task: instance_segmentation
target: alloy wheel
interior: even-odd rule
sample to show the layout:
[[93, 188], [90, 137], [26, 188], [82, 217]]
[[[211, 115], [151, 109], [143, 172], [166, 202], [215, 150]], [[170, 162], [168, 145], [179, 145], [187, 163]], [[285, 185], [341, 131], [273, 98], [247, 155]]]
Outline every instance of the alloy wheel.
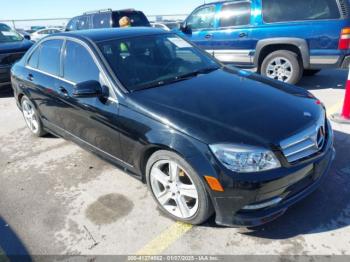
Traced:
[[186, 219], [194, 216], [198, 209], [198, 192], [196, 187], [190, 176], [188, 174], [182, 167], [172, 160], [160, 160], [153, 165], [150, 172], [150, 180], [153, 193], [161, 206], [171, 214], [182, 219]]
[[24, 118], [28, 127], [33, 133], [37, 133], [39, 130], [39, 123], [38, 118], [32, 104], [26, 100], [24, 100], [22, 104], [22, 110]]
[[288, 82], [292, 76], [293, 74], [293, 69], [292, 64], [287, 58], [281, 57], [277, 57], [270, 61], [266, 69], [266, 75], [270, 78], [284, 82]]

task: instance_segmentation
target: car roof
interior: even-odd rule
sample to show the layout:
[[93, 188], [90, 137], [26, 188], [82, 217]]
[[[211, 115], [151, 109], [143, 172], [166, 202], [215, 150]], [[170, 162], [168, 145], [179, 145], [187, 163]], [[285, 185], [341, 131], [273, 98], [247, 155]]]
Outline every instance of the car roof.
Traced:
[[5, 26], [10, 28], [7, 24], [3, 23], [0, 23], [1, 26]]
[[251, 2], [251, 0], [221, 0], [219, 1], [215, 1], [206, 3], [199, 6], [197, 8], [210, 5], [215, 5], [228, 3], [241, 2]]
[[132, 37], [143, 36], [159, 34], [166, 34], [165, 30], [149, 27], [132, 27], [128, 28], [107, 28], [103, 29], [81, 30], [73, 31], [62, 33], [55, 34], [54, 36], [62, 36], [82, 38], [86, 38], [91, 40], [94, 42], [98, 42], [113, 39], [129, 38]]

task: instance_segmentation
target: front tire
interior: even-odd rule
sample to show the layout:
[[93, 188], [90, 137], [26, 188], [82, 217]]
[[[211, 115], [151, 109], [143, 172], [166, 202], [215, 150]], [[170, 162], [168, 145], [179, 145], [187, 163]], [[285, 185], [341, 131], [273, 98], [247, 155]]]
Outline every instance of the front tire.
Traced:
[[195, 225], [201, 224], [207, 220], [213, 213], [213, 209], [211, 201], [207, 192], [203, 181], [188, 163], [182, 158], [176, 154], [170, 151], [160, 150], [153, 154], [147, 162], [146, 173], [147, 185], [159, 207], [167, 216], [175, 220]]
[[261, 74], [273, 79], [283, 82], [291, 84], [296, 84], [301, 78], [303, 74], [303, 67], [301, 63], [298, 58], [298, 56], [296, 53], [286, 50], [281, 50], [270, 53], [263, 61], [261, 67]]
[[41, 137], [47, 134], [44, 130], [43, 127], [40, 117], [40, 116], [34, 105], [27, 96], [23, 96], [21, 100], [21, 104], [22, 112], [24, 119], [29, 129], [34, 136]]

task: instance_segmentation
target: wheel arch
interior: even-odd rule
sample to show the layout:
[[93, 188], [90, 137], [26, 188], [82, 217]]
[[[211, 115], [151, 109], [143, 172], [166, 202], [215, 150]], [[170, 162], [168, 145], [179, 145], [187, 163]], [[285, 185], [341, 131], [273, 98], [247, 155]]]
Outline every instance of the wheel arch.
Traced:
[[207, 154], [203, 152], [206, 146], [200, 143], [198, 144], [196, 143], [192, 144], [184, 138], [179, 138], [179, 139], [175, 146], [171, 144], [163, 143], [156, 143], [150, 144], [144, 148], [140, 154], [139, 163], [138, 162], [142, 182], [146, 183], [146, 167], [149, 160], [152, 155], [157, 152], [162, 150], [169, 151], [176, 154], [182, 158], [197, 172], [199, 176], [210, 175], [218, 178], [216, 170], [210, 164], [211, 162]]
[[304, 68], [310, 68], [310, 57], [308, 45], [306, 40], [298, 38], [291, 38], [285, 37], [287, 38], [276, 38], [260, 40], [257, 45], [256, 51], [254, 59], [254, 65], [260, 70], [261, 65], [263, 61], [266, 57], [268, 55], [272, 52], [280, 50], [286, 50], [291, 51], [297, 54], [300, 58]]
[[20, 106], [22, 105], [22, 98], [26, 95], [22, 92], [21, 92], [17, 94], [17, 99]]

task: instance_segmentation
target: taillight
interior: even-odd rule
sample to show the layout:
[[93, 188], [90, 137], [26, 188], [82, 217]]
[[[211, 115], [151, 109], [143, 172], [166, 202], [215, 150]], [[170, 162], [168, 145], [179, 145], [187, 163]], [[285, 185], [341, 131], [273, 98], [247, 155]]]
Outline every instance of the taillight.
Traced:
[[350, 28], [345, 28], [343, 29], [342, 29], [340, 38], [339, 43], [338, 49], [343, 50], [345, 50], [350, 49]]

